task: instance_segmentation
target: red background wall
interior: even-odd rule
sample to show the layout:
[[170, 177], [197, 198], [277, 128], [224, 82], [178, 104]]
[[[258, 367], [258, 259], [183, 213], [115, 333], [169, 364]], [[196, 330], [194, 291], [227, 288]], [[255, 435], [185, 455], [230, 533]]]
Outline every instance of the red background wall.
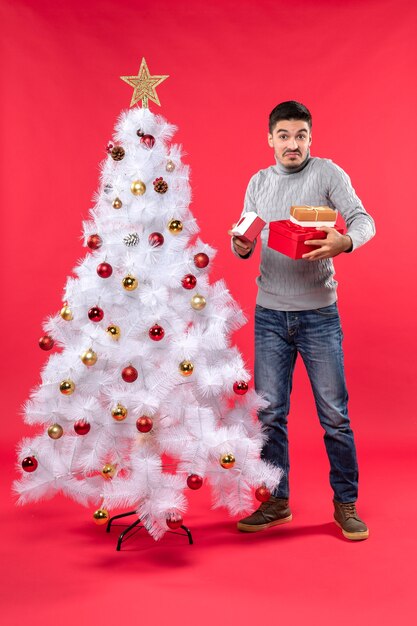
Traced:
[[[131, 90], [118, 76], [137, 73], [142, 55], [146, 57], [151, 73], [171, 75], [159, 88], [162, 115], [180, 128], [176, 138], [184, 147], [192, 171], [193, 209], [204, 239], [219, 249], [212, 277], [225, 277], [231, 291], [252, 320], [257, 262], [242, 263], [231, 256], [226, 230], [240, 212], [247, 181], [255, 171], [273, 162], [266, 140], [267, 116], [278, 101], [296, 98], [307, 104], [314, 116], [312, 155], [330, 157], [350, 174], [356, 190], [377, 223], [377, 238], [356, 253], [336, 259], [352, 414], [356, 429], [376, 444], [409, 442], [417, 433], [415, 412], [410, 392], [415, 380], [415, 224], [400, 215], [402, 210], [413, 211], [416, 153], [416, 48], [414, 44], [416, 9], [412, 2], [262, 1], [193, 2], [161, 0], [86, 2], [2, 1], [3, 47], [1, 115], [2, 269], [4, 370], [1, 383], [7, 391], [9, 419], [5, 421], [3, 435], [14, 439], [22, 424], [14, 416], [31, 386], [37, 383], [39, 369], [46, 356], [36, 347], [43, 317], [59, 308], [65, 278], [84, 251], [78, 237], [98, 181], [98, 167], [119, 112], [130, 105]], [[308, 386], [300, 367], [293, 405], [313, 411]], [[252, 322], [235, 339], [252, 365]], [[308, 437], [315, 423], [303, 423], [299, 435]]]
[[[158, 91], [163, 107], [150, 106], [180, 128], [175, 139], [183, 144], [192, 173], [193, 211], [201, 228], [201, 237], [218, 249], [212, 279], [223, 277], [251, 321], [235, 338], [252, 368], [252, 321], [257, 265], [254, 260], [244, 263], [231, 256], [226, 231], [239, 214], [249, 176], [274, 161], [266, 142], [268, 112], [280, 101], [297, 98], [313, 111], [313, 155], [331, 158], [348, 172], [359, 195], [377, 223], [377, 238], [357, 252], [336, 259], [340, 306], [345, 334], [346, 370], [351, 399], [350, 407], [360, 460], [379, 453], [381, 475], [364, 471], [363, 487], [371, 494], [370, 476], [380, 485], [394, 469], [410, 479], [411, 468], [404, 459], [412, 458], [417, 436], [415, 397], [416, 364], [415, 202], [417, 126], [416, 51], [415, 41], [417, 5], [407, 0], [297, 0], [221, 1], [118, 0], [64, 1], [56, 0], [2, 0], [0, 7], [2, 30], [0, 161], [1, 167], [2, 383], [2, 455], [12, 466], [14, 443], [31, 430], [24, 426], [18, 413], [47, 356], [36, 346], [44, 317], [60, 308], [63, 285], [77, 259], [85, 254], [80, 242], [81, 221], [86, 218], [98, 180], [98, 166], [119, 112], [130, 105], [131, 90], [118, 76], [136, 73], [144, 55], [153, 74], [170, 74]], [[323, 464], [320, 488], [327, 488], [324, 449], [304, 368], [297, 366], [290, 425], [295, 467], [305, 459]], [[393, 495], [397, 486], [392, 484], [382, 496]], [[298, 482], [308, 481], [307, 469]]]

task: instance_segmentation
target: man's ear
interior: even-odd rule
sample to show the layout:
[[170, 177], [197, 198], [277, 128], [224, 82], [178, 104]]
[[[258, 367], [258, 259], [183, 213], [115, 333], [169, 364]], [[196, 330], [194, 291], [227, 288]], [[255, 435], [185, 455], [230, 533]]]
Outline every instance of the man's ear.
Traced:
[[267, 140], [268, 140], [268, 144], [271, 148], [273, 147], [272, 134], [270, 133], [268, 133]]
[[310, 132], [309, 146], [311, 146], [312, 140], [312, 135]]

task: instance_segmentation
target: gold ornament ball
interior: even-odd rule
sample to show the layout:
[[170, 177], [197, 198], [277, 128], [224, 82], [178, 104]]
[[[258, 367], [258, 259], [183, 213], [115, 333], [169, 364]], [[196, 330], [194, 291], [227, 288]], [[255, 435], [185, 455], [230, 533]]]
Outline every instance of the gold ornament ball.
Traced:
[[55, 423], [48, 428], [48, 436], [52, 439], [56, 440], [62, 437], [63, 433], [63, 429], [61, 425]]
[[98, 509], [98, 510], [94, 512], [93, 517], [94, 521], [97, 525], [101, 525], [106, 524], [109, 518], [109, 514], [107, 510], [103, 509]]
[[189, 361], [185, 360], [180, 363], [179, 368], [180, 373], [185, 377], [189, 376], [193, 373], [194, 367], [193, 363]]
[[236, 459], [232, 453], [228, 453], [220, 457], [220, 463], [223, 468], [228, 469], [232, 468], [235, 464]]
[[128, 411], [123, 405], [119, 404], [117, 404], [117, 406], [113, 408], [111, 412], [113, 419], [114, 419], [119, 422], [124, 420], [127, 416], [128, 415]]
[[183, 225], [181, 221], [177, 219], [173, 219], [168, 223], [168, 228], [171, 233], [172, 234], [176, 235], [180, 233], [183, 229]]
[[102, 469], [101, 472], [102, 476], [107, 480], [108, 480], [112, 479], [115, 475], [116, 471], [116, 467], [114, 465], [110, 464], [105, 464]]
[[206, 305], [206, 300], [203, 296], [199, 294], [195, 294], [191, 299], [191, 305], [194, 310], [203, 310]]
[[68, 379], [64, 380], [60, 383], [60, 392], [64, 395], [71, 395], [75, 390], [75, 384], [72, 380]]
[[68, 305], [64, 305], [61, 310], [60, 313], [61, 317], [66, 321], [71, 321], [73, 318], [73, 314], [69, 306]]
[[146, 190], [146, 185], [140, 180], [136, 180], [131, 183], [131, 190], [132, 194], [139, 196], [144, 194]]
[[122, 202], [118, 197], [114, 199], [112, 203], [113, 208], [118, 209], [120, 209], [122, 206]]
[[94, 365], [97, 361], [97, 354], [90, 348], [82, 354], [81, 359], [84, 364], [89, 367]]
[[122, 281], [123, 288], [128, 291], [132, 291], [136, 289], [138, 286], [138, 280], [134, 277], [130, 275], [129, 275], [125, 277], [124, 277]]
[[168, 160], [166, 166], [166, 171], [169, 172], [173, 172], [175, 169], [175, 164], [172, 160]]
[[110, 324], [106, 330], [106, 331], [111, 337], [113, 340], [117, 341], [120, 337], [120, 328], [117, 326], [112, 324], [111, 326]]

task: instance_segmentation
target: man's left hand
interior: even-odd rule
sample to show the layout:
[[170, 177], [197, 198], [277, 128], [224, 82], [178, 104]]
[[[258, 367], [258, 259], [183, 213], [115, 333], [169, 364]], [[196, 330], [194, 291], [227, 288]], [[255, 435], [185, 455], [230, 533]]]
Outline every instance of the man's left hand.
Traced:
[[309, 261], [315, 261], [334, 257], [343, 252], [349, 250], [352, 246], [352, 241], [349, 236], [340, 234], [336, 229], [324, 226], [317, 229], [323, 231], [328, 235], [323, 239], [319, 239], [315, 240], [313, 239], [305, 241], [306, 245], [320, 246], [311, 252], [302, 255], [302, 258]]

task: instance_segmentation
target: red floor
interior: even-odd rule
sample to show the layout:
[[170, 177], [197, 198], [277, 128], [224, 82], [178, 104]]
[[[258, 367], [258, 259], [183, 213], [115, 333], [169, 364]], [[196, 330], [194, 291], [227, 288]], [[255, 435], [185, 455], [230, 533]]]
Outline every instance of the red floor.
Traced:
[[369, 445], [360, 447], [361, 473], [360, 513], [370, 526], [371, 535], [368, 541], [354, 543], [343, 539], [332, 521], [331, 495], [327, 483], [327, 462], [319, 440], [304, 449], [293, 446], [292, 499], [293, 523], [254, 535], [240, 534], [223, 512], [210, 510], [207, 489], [191, 493], [186, 522], [192, 530], [195, 544], [190, 546], [184, 538], [169, 534], [157, 544], [143, 530], [128, 542], [120, 553], [115, 550], [117, 529], [109, 535], [91, 522], [90, 512], [62, 497], [22, 508], [15, 507], [10, 493], [13, 459], [10, 449], [2, 452], [4, 472], [1, 497], [4, 505], [2, 521], [5, 527], [1, 534], [5, 556], [2, 561], [2, 623], [8, 626], [67, 624], [87, 625], [120, 623], [179, 626], [202, 624], [233, 626], [254, 624], [331, 626], [413, 625], [417, 623], [415, 582], [416, 538], [414, 527], [417, 513], [415, 451], [403, 445], [391, 451]]

